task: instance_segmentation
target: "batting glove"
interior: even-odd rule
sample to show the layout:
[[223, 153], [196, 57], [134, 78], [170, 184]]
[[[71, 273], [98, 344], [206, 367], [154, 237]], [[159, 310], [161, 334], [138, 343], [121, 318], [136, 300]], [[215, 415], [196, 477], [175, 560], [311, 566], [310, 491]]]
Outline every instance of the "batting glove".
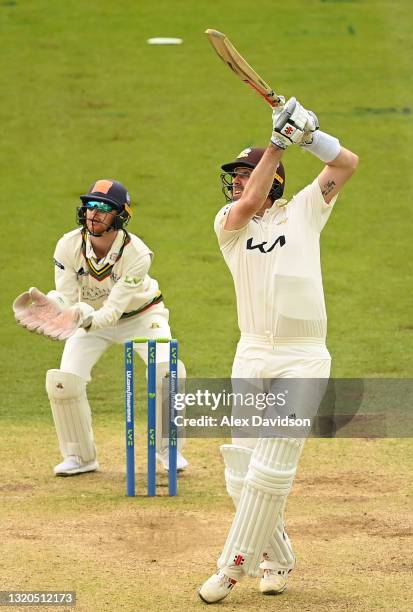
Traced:
[[306, 145], [312, 143], [312, 135], [319, 126], [318, 120], [316, 116], [312, 111], [308, 111], [293, 97], [288, 100], [284, 106], [274, 109], [272, 116], [273, 122], [273, 132], [271, 138], [271, 142], [276, 146], [282, 149], [285, 149], [292, 144]]

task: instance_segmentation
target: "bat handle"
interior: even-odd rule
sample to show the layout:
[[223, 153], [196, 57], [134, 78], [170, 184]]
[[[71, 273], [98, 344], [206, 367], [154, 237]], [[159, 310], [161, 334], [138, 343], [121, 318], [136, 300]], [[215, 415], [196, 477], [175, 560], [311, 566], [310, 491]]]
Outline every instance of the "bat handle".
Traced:
[[276, 108], [285, 104], [285, 100], [284, 96], [281, 96], [277, 95], [273, 90], [271, 93], [265, 96], [266, 99], [270, 105], [274, 108]]

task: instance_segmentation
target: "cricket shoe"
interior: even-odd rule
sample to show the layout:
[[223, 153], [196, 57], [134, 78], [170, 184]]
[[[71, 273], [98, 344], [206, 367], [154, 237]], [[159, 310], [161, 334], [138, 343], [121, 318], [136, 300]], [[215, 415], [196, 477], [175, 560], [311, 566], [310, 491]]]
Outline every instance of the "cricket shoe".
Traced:
[[259, 586], [259, 590], [262, 594], [267, 595], [277, 595], [282, 593], [287, 587], [288, 574], [291, 570], [263, 569], [263, 575], [260, 581]]
[[[165, 448], [161, 451], [156, 453], [156, 457], [158, 461], [162, 464], [166, 471], [169, 471], [169, 448]], [[188, 462], [178, 450], [177, 455], [177, 472], [183, 471], [187, 468], [189, 464]]]
[[95, 460], [88, 462], [83, 462], [81, 458], [77, 456], [72, 455], [67, 457], [59, 464], [54, 467], [54, 472], [56, 476], [70, 476], [98, 470], [98, 462]]
[[200, 599], [208, 604], [216, 603], [225, 599], [232, 590], [236, 583], [245, 575], [241, 568], [230, 566], [219, 570], [208, 579], [201, 587], [198, 592]]

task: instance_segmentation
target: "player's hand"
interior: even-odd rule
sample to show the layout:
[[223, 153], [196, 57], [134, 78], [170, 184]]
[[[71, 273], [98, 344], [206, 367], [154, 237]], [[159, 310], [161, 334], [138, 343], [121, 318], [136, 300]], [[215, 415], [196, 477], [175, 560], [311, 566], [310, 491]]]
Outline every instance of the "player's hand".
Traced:
[[91, 324], [94, 308], [84, 303], [79, 303], [65, 310], [49, 321], [38, 329], [38, 332], [43, 334], [48, 337], [55, 340], [65, 340], [71, 336], [81, 327], [87, 328]]
[[299, 146], [303, 146], [311, 144], [313, 140], [314, 131], [319, 130], [319, 121], [317, 115], [313, 111], [305, 109], [309, 116], [306, 124], [304, 128], [304, 134]]
[[281, 149], [285, 149], [292, 144], [306, 145], [312, 143], [312, 135], [319, 126], [318, 120], [315, 114], [311, 111], [306, 110], [293, 96], [286, 102], [284, 106], [275, 108], [272, 115], [273, 125], [273, 132], [271, 138], [272, 143]]
[[30, 331], [36, 331], [41, 325], [59, 315], [62, 310], [57, 303], [49, 298], [35, 287], [32, 288], [17, 297], [13, 304], [13, 309], [16, 320]]

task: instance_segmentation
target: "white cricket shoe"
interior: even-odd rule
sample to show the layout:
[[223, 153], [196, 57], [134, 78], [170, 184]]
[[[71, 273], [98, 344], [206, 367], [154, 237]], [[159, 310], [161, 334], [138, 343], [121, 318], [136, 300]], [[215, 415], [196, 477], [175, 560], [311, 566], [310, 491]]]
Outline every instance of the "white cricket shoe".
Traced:
[[[166, 471], [169, 471], [169, 451], [168, 446], [161, 451], [156, 453], [156, 457], [158, 461], [162, 464]], [[177, 472], [183, 471], [187, 468], [189, 464], [188, 462], [178, 450], [177, 455]]]
[[77, 456], [68, 456], [59, 464], [54, 467], [54, 472], [56, 476], [69, 476], [89, 472], [96, 471], [98, 468], [98, 462], [95, 460], [87, 463], [83, 462], [81, 458]]
[[259, 590], [262, 594], [267, 595], [277, 595], [282, 593], [286, 589], [287, 585], [288, 574], [291, 570], [264, 569], [262, 577], [259, 584]]
[[218, 602], [226, 598], [238, 581], [243, 577], [244, 573], [240, 568], [226, 567], [219, 570], [208, 579], [201, 587], [198, 592], [200, 599], [209, 604]]

